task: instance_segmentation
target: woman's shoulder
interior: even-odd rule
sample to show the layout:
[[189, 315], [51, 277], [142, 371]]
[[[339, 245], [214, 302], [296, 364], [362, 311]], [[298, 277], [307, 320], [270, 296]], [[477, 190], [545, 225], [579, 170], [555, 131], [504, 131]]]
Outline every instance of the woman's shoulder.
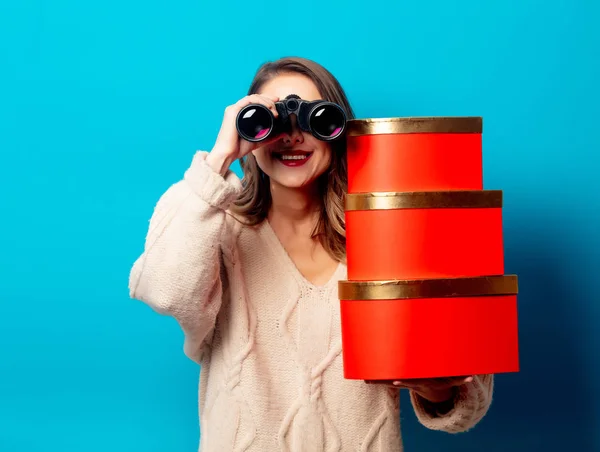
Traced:
[[226, 223], [229, 230], [239, 236], [242, 231], [252, 230], [253, 226], [249, 222], [245, 216], [233, 208], [231, 206], [225, 210]]
[[278, 245], [274, 240], [270, 233], [267, 220], [257, 221], [250, 221], [242, 215], [236, 212], [228, 210], [226, 216], [227, 240], [223, 241], [222, 251], [226, 264], [233, 265], [238, 264], [245, 269], [245, 278], [253, 279], [265, 277], [267, 273], [272, 274], [279, 272], [285, 273], [285, 261], [279, 253]]
[[267, 225], [267, 220], [261, 220], [250, 218], [237, 210], [233, 208], [230, 208], [225, 211], [226, 217], [226, 223], [229, 233], [238, 240], [242, 237], [246, 240], [258, 240], [265, 235], [265, 231], [264, 230]]

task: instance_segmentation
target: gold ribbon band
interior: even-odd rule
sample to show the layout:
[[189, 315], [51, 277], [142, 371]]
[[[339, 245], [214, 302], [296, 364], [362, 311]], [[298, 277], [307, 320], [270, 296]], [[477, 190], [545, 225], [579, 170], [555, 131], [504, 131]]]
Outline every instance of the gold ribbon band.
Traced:
[[365, 210], [415, 209], [427, 208], [431, 209], [446, 208], [502, 208], [503, 199], [502, 190], [473, 190], [459, 191], [452, 191], [406, 192], [379, 192], [347, 194], [345, 204], [346, 211]]
[[391, 300], [398, 299], [468, 297], [504, 295], [514, 295], [518, 293], [518, 280], [516, 275], [500, 275], [492, 276], [434, 279], [409, 280], [371, 281], [338, 281], [338, 296], [340, 300]]
[[379, 118], [355, 119], [347, 121], [347, 135], [352, 136], [386, 134], [403, 134], [426, 133], [456, 133], [481, 134], [483, 130], [483, 121], [482, 117], [400, 117], [396, 118]]

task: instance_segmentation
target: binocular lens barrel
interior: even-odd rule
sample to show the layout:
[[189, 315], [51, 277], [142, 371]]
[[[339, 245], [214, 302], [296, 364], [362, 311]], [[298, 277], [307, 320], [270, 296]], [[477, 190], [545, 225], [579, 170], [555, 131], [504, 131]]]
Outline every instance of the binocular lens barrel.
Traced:
[[274, 127], [274, 117], [271, 111], [262, 105], [258, 104], [253, 104], [246, 107], [239, 113], [236, 124], [238, 132], [242, 138], [248, 141], [255, 142], [261, 141], [269, 137]]
[[330, 140], [335, 138], [343, 131], [345, 124], [345, 118], [341, 110], [337, 106], [329, 104], [329, 105], [318, 106], [311, 114], [309, 120], [309, 124], [313, 135], [322, 140]]

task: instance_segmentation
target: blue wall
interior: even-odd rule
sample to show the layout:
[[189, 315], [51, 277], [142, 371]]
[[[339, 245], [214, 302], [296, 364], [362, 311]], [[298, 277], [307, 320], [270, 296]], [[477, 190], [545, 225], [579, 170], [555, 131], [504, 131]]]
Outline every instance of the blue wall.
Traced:
[[0, 2], [0, 450], [4, 452], [62, 451], [192, 451], [197, 447], [196, 367], [181, 354], [182, 338], [176, 324], [127, 297], [128, 269], [141, 250], [151, 209], [162, 192], [183, 174], [196, 148], [210, 149], [225, 105], [242, 97], [257, 65], [266, 59], [297, 53], [329, 66], [345, 86], [359, 116], [444, 115], [484, 115], [485, 188], [504, 190], [506, 271], [520, 275], [521, 374], [498, 376], [495, 402], [490, 413], [475, 431], [454, 437], [428, 431], [418, 425], [404, 398], [404, 434], [407, 451], [439, 450], [450, 451], [551, 451], [600, 449], [600, 361], [599, 356], [600, 290], [594, 280], [600, 266], [600, 184], [597, 180], [600, 60], [597, 3], [582, 0], [428, 1], [331, 1], [325, 9], [307, 3], [247, 2], [219, 7], [219, 2], [24, 0]]

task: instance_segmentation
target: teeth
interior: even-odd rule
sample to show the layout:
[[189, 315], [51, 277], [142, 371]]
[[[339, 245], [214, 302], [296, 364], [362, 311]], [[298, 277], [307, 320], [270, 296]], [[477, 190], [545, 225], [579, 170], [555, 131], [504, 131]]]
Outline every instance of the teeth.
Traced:
[[282, 155], [279, 157], [283, 160], [302, 160], [307, 158], [307, 156], [305, 155]]

